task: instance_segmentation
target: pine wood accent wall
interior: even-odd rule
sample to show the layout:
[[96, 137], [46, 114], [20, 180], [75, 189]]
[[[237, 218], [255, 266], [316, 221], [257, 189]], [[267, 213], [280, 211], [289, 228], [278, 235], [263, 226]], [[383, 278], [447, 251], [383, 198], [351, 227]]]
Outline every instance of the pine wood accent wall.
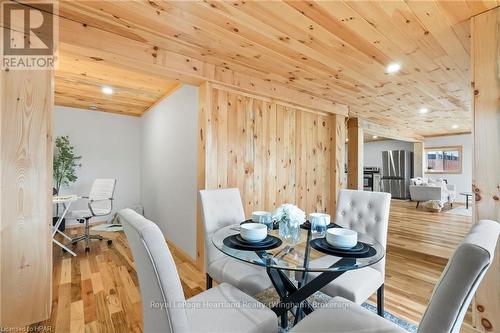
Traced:
[[[290, 105], [288, 103], [236, 90], [230, 87], [206, 82], [200, 86], [199, 138], [198, 155], [198, 189], [211, 189], [236, 187], [240, 189], [246, 215], [249, 216], [253, 210], [273, 210], [283, 203], [294, 203], [307, 212], [326, 212], [334, 214], [338, 189], [346, 186], [342, 180], [344, 169], [345, 116], [318, 112]], [[201, 215], [198, 210], [197, 225], [197, 267], [204, 269], [204, 245]]]
[[53, 98], [53, 73], [49, 71], [8, 71], [2, 70], [0, 81], [1, 100], [0, 129], [0, 155], [1, 159], [0, 188], [0, 325], [8, 327], [21, 326], [44, 320], [50, 316], [51, 308], [52, 261], [52, 247], [50, 225], [52, 214], [51, 192], [52, 178], [52, 120]]
[[270, 100], [218, 87], [210, 90], [211, 112], [207, 112], [206, 177], [206, 188], [219, 188], [236, 187], [240, 189], [245, 210], [248, 216], [255, 210], [272, 210], [284, 203], [294, 203], [307, 212], [332, 212], [335, 204], [335, 164], [337, 151], [335, 143], [337, 116], [333, 115], [305, 111]]
[[[475, 194], [474, 217], [476, 222], [482, 219], [488, 219], [500, 222], [500, 174], [499, 170], [500, 160], [500, 105], [499, 101], [500, 93], [500, 7], [489, 11], [472, 18], [472, 67], [474, 126], [474, 161], [473, 190]], [[498, 246], [492, 266], [486, 275], [476, 294], [473, 316], [475, 326], [485, 332], [500, 332], [500, 246]]]

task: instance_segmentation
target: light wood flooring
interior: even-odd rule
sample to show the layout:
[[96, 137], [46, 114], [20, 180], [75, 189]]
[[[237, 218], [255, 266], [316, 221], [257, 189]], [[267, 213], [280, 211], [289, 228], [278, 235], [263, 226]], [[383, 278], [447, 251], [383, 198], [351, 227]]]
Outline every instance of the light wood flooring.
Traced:
[[[110, 248], [105, 242], [93, 241], [89, 255], [84, 253], [82, 243], [76, 249], [77, 257], [61, 253], [58, 247], [54, 247], [54, 262], [53, 307], [51, 319], [39, 324], [51, 326], [51, 332], [142, 332], [142, 315], [140, 295], [137, 278], [132, 257], [124, 233], [108, 233], [113, 239], [113, 244]], [[443, 213], [432, 213], [415, 209], [414, 203], [393, 200], [390, 217], [386, 266], [386, 310], [413, 322], [418, 323], [430, 297], [433, 288], [442, 271], [451, 252], [468, 230], [471, 224], [471, 218]], [[181, 279], [186, 299], [204, 290], [205, 282], [204, 274], [195, 267], [186, 255], [171, 247]], [[470, 315], [468, 315], [462, 332], [473, 332], [470, 328]], [[80, 231], [77, 227], [66, 232], [75, 233]]]

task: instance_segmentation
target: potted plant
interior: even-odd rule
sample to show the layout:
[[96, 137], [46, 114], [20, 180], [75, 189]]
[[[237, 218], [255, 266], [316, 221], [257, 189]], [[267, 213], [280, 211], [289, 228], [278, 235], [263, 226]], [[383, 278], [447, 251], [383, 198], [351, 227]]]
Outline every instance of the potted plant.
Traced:
[[[81, 158], [81, 156], [75, 155], [74, 148], [70, 143], [68, 136], [60, 136], [55, 139], [55, 149], [53, 159], [53, 172], [54, 186], [53, 191], [54, 195], [59, 195], [61, 187], [66, 186], [66, 187], [75, 182], [78, 178], [76, 174], [76, 169], [82, 165], [78, 162]], [[54, 218], [53, 216], [53, 225], [57, 222], [59, 210], [58, 204], [56, 206], [56, 213]], [[59, 228], [63, 232], [65, 228], [65, 221], [63, 220]]]

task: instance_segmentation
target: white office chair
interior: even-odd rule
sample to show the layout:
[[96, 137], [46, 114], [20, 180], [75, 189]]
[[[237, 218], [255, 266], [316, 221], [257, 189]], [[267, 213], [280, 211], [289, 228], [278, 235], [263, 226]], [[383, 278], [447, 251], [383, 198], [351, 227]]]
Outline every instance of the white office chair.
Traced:
[[[465, 314], [480, 283], [492, 262], [500, 231], [500, 223], [484, 219], [472, 227], [469, 233], [455, 251], [435, 287], [430, 301], [418, 328], [418, 333], [459, 333]], [[335, 297], [330, 305], [329, 309], [320, 309], [313, 312], [307, 317], [296, 325], [290, 332], [297, 333], [302, 332], [306, 333], [319, 332], [347, 332], [382, 333], [392, 332], [403, 333], [407, 331], [365, 309], [360, 306], [340, 297]]]
[[[81, 197], [88, 200], [88, 209], [84, 210], [74, 210], [67, 214], [68, 218], [75, 218], [80, 223], [84, 223], [84, 234], [71, 240], [71, 244], [74, 244], [80, 241], [85, 241], [85, 251], [89, 253], [90, 249], [89, 243], [91, 239], [103, 240], [104, 238], [99, 235], [91, 235], [89, 231], [89, 220], [94, 217], [101, 217], [111, 214], [113, 207], [114, 194], [116, 185], [116, 179], [96, 179], [93, 183], [88, 197]], [[111, 245], [113, 240], [107, 239], [108, 244]]]
[[214, 246], [212, 242], [212, 236], [215, 231], [225, 226], [242, 222], [246, 219], [239, 191], [236, 187], [227, 189], [209, 190], [201, 190], [200, 195], [202, 207], [205, 242], [205, 264], [207, 284], [207, 289], [212, 288], [212, 278], [219, 282], [226, 282], [231, 284], [248, 294], [252, 296], [273, 286], [265, 269], [261, 267], [243, 262], [225, 255]]
[[[345, 228], [351, 229], [369, 236], [374, 239], [386, 248], [391, 195], [389, 193], [351, 190], [341, 189], [337, 205], [335, 223]], [[384, 305], [383, 301], [384, 293], [385, 263], [385, 258], [372, 266], [346, 272], [320, 290], [331, 297], [340, 296], [358, 304], [365, 302], [373, 293], [377, 292], [377, 310], [379, 315], [383, 317], [384, 309]], [[319, 259], [311, 261], [310, 266], [313, 267], [318, 264], [324, 264], [326, 260], [334, 263], [331, 257], [326, 256]], [[307, 273], [307, 282], [319, 275], [319, 273]], [[297, 273], [296, 277], [299, 282], [302, 278], [302, 273]]]
[[143, 310], [144, 333], [159, 332], [170, 333], [187, 332], [191, 333], [206, 332], [253, 332], [272, 333], [278, 331], [277, 318], [273, 311], [267, 308], [261, 303], [227, 283], [223, 283], [214, 288], [199, 294], [186, 301], [176, 267], [164, 237], [157, 225], [130, 209], [125, 209], [118, 212], [124, 228], [134, 259], [139, 281]]

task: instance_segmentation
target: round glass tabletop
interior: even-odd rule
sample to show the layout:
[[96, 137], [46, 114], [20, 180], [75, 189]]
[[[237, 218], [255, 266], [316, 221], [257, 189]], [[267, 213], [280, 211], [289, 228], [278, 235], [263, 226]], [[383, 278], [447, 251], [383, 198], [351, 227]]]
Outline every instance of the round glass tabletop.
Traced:
[[310, 245], [310, 241], [314, 238], [309, 230], [300, 229], [300, 238], [298, 242], [294, 244], [287, 243], [279, 234], [278, 230], [269, 231], [268, 234], [279, 238], [283, 241], [279, 247], [269, 250], [260, 250], [252, 251], [235, 249], [224, 244], [224, 239], [232, 235], [239, 234], [239, 224], [224, 227], [218, 230], [213, 234], [212, 241], [214, 246], [223, 253], [239, 260], [260, 266], [286, 270], [312, 272], [339, 271], [345, 271], [357, 269], [375, 264], [383, 258], [385, 254], [385, 250], [381, 244], [364, 234], [358, 233], [358, 241], [365, 243], [371, 246], [375, 252], [372, 256], [360, 258], [354, 258], [350, 256], [340, 256], [328, 254], [318, 251]]

